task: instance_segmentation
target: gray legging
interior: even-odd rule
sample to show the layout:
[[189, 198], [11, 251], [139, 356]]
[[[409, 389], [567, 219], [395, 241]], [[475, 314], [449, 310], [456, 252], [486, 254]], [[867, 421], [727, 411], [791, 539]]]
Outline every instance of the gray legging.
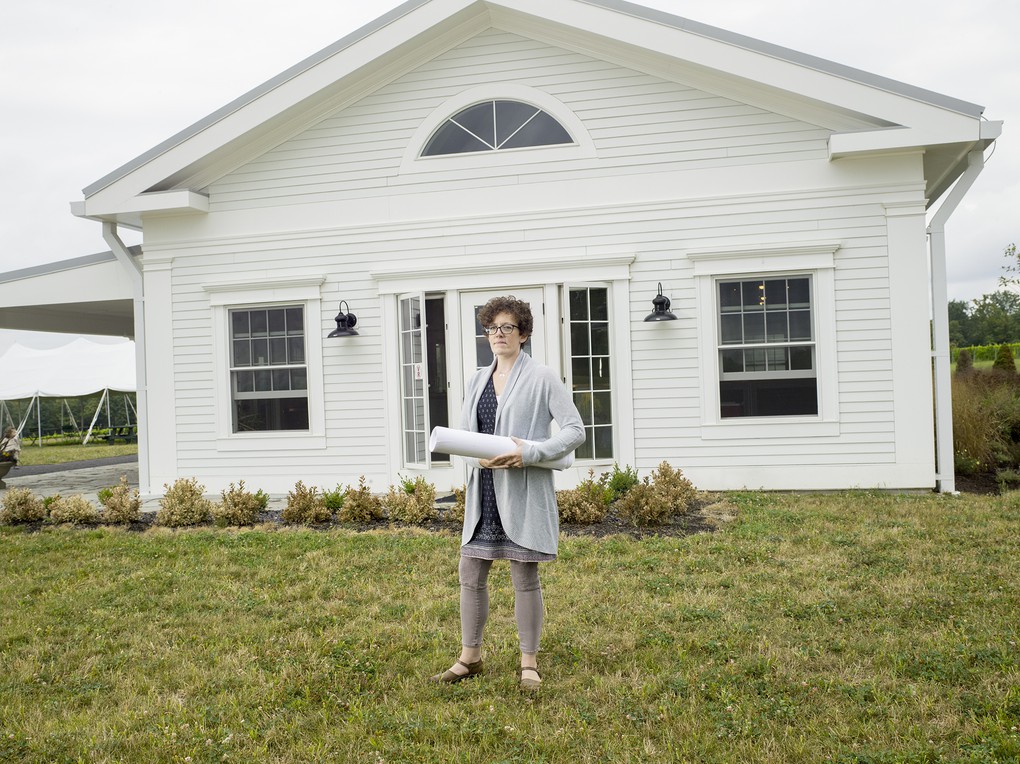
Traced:
[[[510, 560], [511, 577], [515, 593], [515, 612], [521, 652], [527, 654], [536, 654], [539, 650], [540, 635], [543, 623], [543, 600], [537, 562], [523, 562]], [[493, 561], [468, 557], [460, 557], [460, 564], [462, 645], [466, 647], [481, 647], [484, 627], [489, 613], [489, 598], [487, 579]]]

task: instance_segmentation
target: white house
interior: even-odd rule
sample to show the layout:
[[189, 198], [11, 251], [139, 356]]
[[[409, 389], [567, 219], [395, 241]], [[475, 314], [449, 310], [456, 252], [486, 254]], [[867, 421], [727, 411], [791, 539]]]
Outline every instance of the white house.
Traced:
[[[537, 319], [530, 353], [560, 371], [585, 419], [588, 438], [562, 485], [617, 462], [647, 471], [668, 459], [703, 489], [953, 488], [943, 226], [980, 170], [1001, 123], [985, 121], [978, 106], [619, 0], [411, 0], [85, 188], [73, 214], [101, 222], [110, 254], [0, 276], [0, 304], [80, 309], [74, 329], [90, 327], [83, 297], [55, 299], [62, 282], [79, 283], [97, 268], [120, 269], [119, 293], [106, 307], [118, 327], [131, 317], [139, 353], [140, 469], [143, 492], [191, 475], [215, 491], [238, 479], [266, 491], [354, 482], [363, 474], [377, 491], [404, 475], [422, 473], [442, 490], [464, 482], [462, 467], [426, 449], [430, 427], [459, 421], [465, 379], [489, 358], [473, 312], [492, 295], [511, 293], [530, 302]], [[676, 320], [647, 321], [660, 287]], [[141, 252], [123, 247], [120, 226], [143, 231]], [[330, 336], [352, 312], [355, 333]]]

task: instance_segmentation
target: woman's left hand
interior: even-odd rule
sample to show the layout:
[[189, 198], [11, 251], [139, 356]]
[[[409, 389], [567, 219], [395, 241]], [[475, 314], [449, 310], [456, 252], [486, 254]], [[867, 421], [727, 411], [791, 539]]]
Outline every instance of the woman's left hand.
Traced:
[[524, 441], [516, 437], [511, 436], [513, 441], [519, 446], [514, 451], [494, 457], [491, 459], [480, 459], [479, 462], [483, 468], [494, 469], [500, 469], [523, 468], [522, 445]]

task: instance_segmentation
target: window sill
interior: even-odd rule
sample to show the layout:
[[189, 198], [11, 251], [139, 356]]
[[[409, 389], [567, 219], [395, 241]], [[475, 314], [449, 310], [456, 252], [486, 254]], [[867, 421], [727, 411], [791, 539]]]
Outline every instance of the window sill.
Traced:
[[257, 451], [265, 455], [268, 445], [275, 451], [324, 450], [326, 446], [326, 436], [309, 433], [301, 434], [282, 434], [278, 431], [268, 431], [256, 433], [239, 433], [224, 437], [217, 438], [216, 443], [217, 451], [221, 453], [238, 452], [252, 452]]
[[737, 420], [721, 421], [702, 424], [701, 435], [703, 440], [755, 439], [770, 438], [827, 437], [838, 436], [840, 432], [839, 421], [806, 420], [799, 417], [762, 417], [754, 418], [748, 417]]

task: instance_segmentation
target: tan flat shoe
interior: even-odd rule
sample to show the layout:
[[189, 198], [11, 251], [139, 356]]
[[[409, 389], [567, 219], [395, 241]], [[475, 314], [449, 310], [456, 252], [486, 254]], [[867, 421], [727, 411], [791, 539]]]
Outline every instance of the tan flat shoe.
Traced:
[[[537, 668], [531, 667], [521, 667], [519, 672], [520, 678], [520, 686], [523, 691], [534, 693], [538, 691], [541, 686], [541, 676]], [[533, 672], [539, 679], [535, 679], [524, 676], [525, 672]]]
[[456, 663], [467, 669], [467, 673], [461, 674], [449, 669], [439, 674], [432, 676], [429, 681], [437, 683], [455, 683], [481, 674], [483, 669], [483, 661], [481, 660], [471, 663], [465, 663], [457, 659]]

